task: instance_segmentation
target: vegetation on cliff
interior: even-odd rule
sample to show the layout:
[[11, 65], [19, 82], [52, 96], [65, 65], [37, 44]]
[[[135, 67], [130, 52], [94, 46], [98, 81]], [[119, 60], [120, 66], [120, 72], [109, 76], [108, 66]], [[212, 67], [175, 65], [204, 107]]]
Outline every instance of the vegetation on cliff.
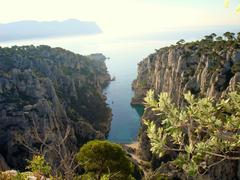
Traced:
[[84, 145], [80, 150], [80, 151], [77, 156], [77, 159], [83, 167], [86, 173], [85, 173], [84, 177], [87, 176], [91, 179], [100, 179], [100, 177], [107, 176], [111, 179], [120, 179], [118, 180], [125, 179], [134, 179], [132, 175], [133, 175], [134, 169], [133, 163], [130, 161], [125, 152], [120, 145], [108, 142], [109, 141], [102, 141], [94, 140], [96, 141], [91, 141]]
[[110, 127], [111, 117], [111, 110], [107, 105], [102, 91], [111, 79], [104, 62], [105, 58], [102, 54], [97, 54], [90, 58], [59, 48], [52, 48], [48, 46], [23, 46], [21, 47], [15, 46], [10, 48], [0, 48], [0, 152], [1, 160], [11, 168], [22, 170], [26, 167], [26, 159], [31, 159], [32, 155], [37, 154], [44, 155], [48, 163], [52, 166], [52, 170], [70, 174], [74, 171], [74, 155], [83, 144], [92, 139], [104, 139], [107, 135]]
[[202, 40], [191, 42], [186, 42], [183, 40], [178, 41], [176, 45], [173, 45], [156, 50], [156, 53], [151, 54], [141, 62], [139, 63], [138, 70], [138, 77], [133, 83], [133, 88], [135, 93], [131, 103], [136, 104], [142, 104], [146, 93], [150, 89], [154, 89], [156, 93], [165, 92], [163, 91], [169, 92], [171, 96], [177, 104], [181, 105], [183, 97], [183, 92], [191, 91], [194, 94], [200, 97], [204, 97], [205, 95], [218, 98], [232, 88], [239, 77], [240, 65], [240, 33], [235, 34], [230, 32], [224, 33], [224, 37], [218, 36], [214, 33], [206, 36]]
[[140, 143], [140, 154], [143, 160], [151, 162], [151, 169], [154, 171], [152, 179], [159, 177], [164, 174], [172, 178], [177, 177], [181, 179], [189, 178], [189, 175], [199, 178], [204, 178], [215, 179], [219, 178], [226, 179], [233, 179], [238, 177], [239, 172], [238, 168], [239, 140], [239, 115], [238, 111], [239, 101], [239, 90], [236, 85], [240, 82], [240, 33], [235, 34], [227, 31], [222, 37], [213, 33], [205, 37], [201, 40], [192, 42], [186, 42], [182, 39], [173, 45], [159, 49], [139, 63], [138, 70], [138, 77], [133, 83], [133, 87], [135, 94], [132, 103], [137, 104], [143, 104], [145, 95], [148, 92], [146, 109], [142, 119], [139, 139]]
[[77, 164], [75, 168], [84, 168], [80, 171], [76, 172], [70, 176], [68, 174], [64, 175], [59, 171], [56, 173], [45, 159], [44, 155], [34, 155], [32, 160], [28, 161], [28, 165], [26, 168], [27, 172], [8, 171], [0, 173], [0, 180], [7, 180], [5, 179], [14, 180], [26, 180], [30, 178], [30, 176], [37, 179], [46, 179], [48, 178], [54, 180], [68, 179], [71, 180], [118, 180], [134, 180], [134, 178], [138, 174], [134, 174], [134, 165], [130, 159], [120, 145], [106, 141], [94, 140], [95, 141], [90, 141], [82, 146], [76, 156], [75, 160]]
[[237, 92], [232, 92], [227, 95], [227, 97], [219, 102], [214, 102], [213, 99], [209, 98], [196, 99], [190, 92], [184, 95], [186, 101], [186, 105], [184, 108], [180, 108], [171, 102], [170, 96], [166, 93], [161, 93], [158, 100], [155, 100], [153, 91], [149, 91], [145, 99], [146, 103], [146, 108], [150, 108], [157, 114], [159, 118], [158, 120], [161, 125], [157, 128], [155, 122], [150, 121], [146, 121], [148, 128], [148, 135], [151, 145], [151, 151], [161, 157], [170, 153], [176, 153], [176, 157], [172, 162], [172, 164], [190, 176], [194, 176], [197, 174], [205, 174], [212, 167], [227, 160], [235, 161], [240, 160], [239, 154], [240, 142], [239, 128], [240, 126], [240, 118], [239, 114], [240, 110], [240, 94]]

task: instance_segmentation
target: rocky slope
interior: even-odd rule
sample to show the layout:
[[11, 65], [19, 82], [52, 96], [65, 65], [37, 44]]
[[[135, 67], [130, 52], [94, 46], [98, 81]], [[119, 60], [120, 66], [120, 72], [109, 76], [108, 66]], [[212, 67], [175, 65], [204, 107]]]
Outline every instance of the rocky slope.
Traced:
[[[142, 104], [146, 93], [150, 89], [155, 90], [156, 95], [162, 92], [167, 92], [170, 94], [173, 101], [180, 106], [184, 105], [183, 98], [183, 93], [190, 91], [198, 97], [204, 97], [206, 96], [218, 99], [224, 96], [229, 91], [235, 90], [238, 82], [240, 82], [240, 45], [239, 40], [230, 39], [227, 41], [220, 38], [215, 42], [211, 36], [206, 36], [206, 39], [199, 41], [188, 43], [178, 43], [178, 45], [162, 48], [150, 55], [138, 64], [138, 74], [137, 78], [133, 83], [133, 89], [135, 94], [132, 100], [132, 104]], [[158, 159], [153, 155], [151, 154], [149, 140], [146, 134], [146, 126], [142, 123], [139, 140], [140, 142], [141, 155], [144, 160], [151, 161], [153, 170], [160, 166], [161, 162], [168, 161], [171, 157], [166, 157], [162, 159]], [[218, 168], [218, 170], [212, 171], [214, 173], [208, 178], [218, 177], [221, 175], [223, 179], [236, 178], [238, 171], [232, 172], [234, 168], [238, 168], [238, 164], [232, 164], [228, 166], [234, 166], [231, 172], [226, 173], [226, 168]], [[143, 119], [147, 119], [156, 120], [158, 117], [154, 117], [153, 113], [148, 110], [144, 114]]]
[[37, 152], [43, 153], [54, 167], [63, 168], [68, 164], [63, 162], [71, 158], [72, 152], [77, 151], [82, 144], [92, 139], [102, 139], [106, 137], [110, 128], [111, 116], [111, 111], [105, 102], [105, 98], [102, 93], [103, 88], [107, 85], [110, 79], [105, 63], [104, 64], [105, 57], [101, 55], [88, 57], [79, 55], [60, 48], [51, 48], [47, 46], [25, 46], [19, 47], [15, 46], [11, 48], [0, 48], [0, 162], [0, 168], [5, 169], [8, 167], [22, 170], [25, 166], [26, 160], [33, 154]]

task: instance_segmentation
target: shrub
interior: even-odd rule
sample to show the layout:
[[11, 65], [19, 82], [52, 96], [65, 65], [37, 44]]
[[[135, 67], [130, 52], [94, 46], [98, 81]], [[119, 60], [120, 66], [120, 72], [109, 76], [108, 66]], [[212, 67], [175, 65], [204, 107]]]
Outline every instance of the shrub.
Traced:
[[[148, 127], [147, 133], [151, 144], [151, 151], [160, 157], [162, 157], [167, 154], [173, 152], [177, 154], [177, 158], [171, 164], [192, 177], [197, 174], [202, 174], [207, 172], [209, 168], [226, 160], [231, 161], [240, 160], [239, 154], [240, 142], [240, 136], [239, 132], [240, 124], [240, 93], [234, 92], [229, 93], [226, 99], [222, 99], [221, 101], [216, 103], [210, 98], [196, 99], [190, 92], [184, 95], [187, 104], [185, 108], [180, 108], [171, 102], [169, 94], [165, 93], [161, 93], [158, 100], [154, 100], [154, 91], [149, 91], [145, 100], [147, 108], [151, 108], [153, 112], [158, 115], [161, 126], [157, 127], [154, 121], [146, 120], [146, 124]], [[211, 161], [216, 159], [216, 162]]]
[[81, 147], [80, 151], [77, 155], [77, 161], [82, 165], [86, 172], [86, 174], [90, 174], [93, 173], [93, 175], [96, 179], [100, 179], [102, 176], [102, 179], [106, 178], [106, 174], [110, 174], [108, 179], [132, 179], [133, 168], [133, 164], [131, 162], [128, 158], [126, 154], [123, 150], [120, 145], [106, 141], [95, 140], [89, 142]]
[[41, 175], [49, 176], [51, 171], [51, 168], [49, 164], [45, 161], [44, 156], [38, 155], [34, 155], [32, 160], [30, 161], [28, 161], [28, 166], [26, 168], [34, 173], [43, 174]]

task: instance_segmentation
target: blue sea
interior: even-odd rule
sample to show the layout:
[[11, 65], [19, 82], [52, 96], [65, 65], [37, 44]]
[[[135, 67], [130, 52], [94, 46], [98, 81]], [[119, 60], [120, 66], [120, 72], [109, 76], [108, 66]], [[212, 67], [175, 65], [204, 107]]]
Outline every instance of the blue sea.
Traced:
[[[104, 90], [107, 96], [107, 102], [112, 110], [113, 116], [111, 126], [111, 128], [108, 139], [113, 142], [122, 143], [130, 143], [136, 140], [138, 135], [138, 131], [140, 126], [140, 119], [143, 111], [143, 107], [139, 106], [132, 107], [130, 104], [133, 93], [131, 87], [131, 83], [137, 76], [137, 65], [142, 59], [155, 52], [155, 50], [167, 45], [173, 44], [180, 39], [184, 37], [186, 41], [191, 41], [197, 39], [213, 32], [223, 33], [225, 31], [231, 31], [231, 29], [223, 28], [216, 28], [214, 29], [208, 29], [195, 31], [187, 31], [179, 33], [176, 32], [147, 35], [126, 37], [122, 36], [118, 37], [114, 35], [104, 34], [89, 36], [70, 37], [49, 39], [40, 39], [9, 42], [0, 42], [0, 46], [27, 45], [48, 45], [52, 47], [60, 47], [84, 55], [95, 53], [101, 53], [110, 58], [105, 61], [108, 68], [109, 73], [117, 79], [111, 82], [109, 86]], [[234, 27], [233, 32], [240, 31], [240, 27]]]

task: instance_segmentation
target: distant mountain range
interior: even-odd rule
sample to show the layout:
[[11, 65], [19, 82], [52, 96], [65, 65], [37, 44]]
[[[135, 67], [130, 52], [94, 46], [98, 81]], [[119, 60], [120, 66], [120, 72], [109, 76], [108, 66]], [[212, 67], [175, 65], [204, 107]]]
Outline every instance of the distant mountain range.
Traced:
[[21, 21], [4, 24], [0, 24], [0, 41], [20, 40], [25, 39], [43, 38], [54, 37], [70, 36], [77, 35], [86, 35], [97, 34], [102, 32], [99, 26], [94, 22], [81, 21], [73, 19], [68, 19], [70, 20], [60, 21], [48, 21], [44, 22], [32, 21]]

